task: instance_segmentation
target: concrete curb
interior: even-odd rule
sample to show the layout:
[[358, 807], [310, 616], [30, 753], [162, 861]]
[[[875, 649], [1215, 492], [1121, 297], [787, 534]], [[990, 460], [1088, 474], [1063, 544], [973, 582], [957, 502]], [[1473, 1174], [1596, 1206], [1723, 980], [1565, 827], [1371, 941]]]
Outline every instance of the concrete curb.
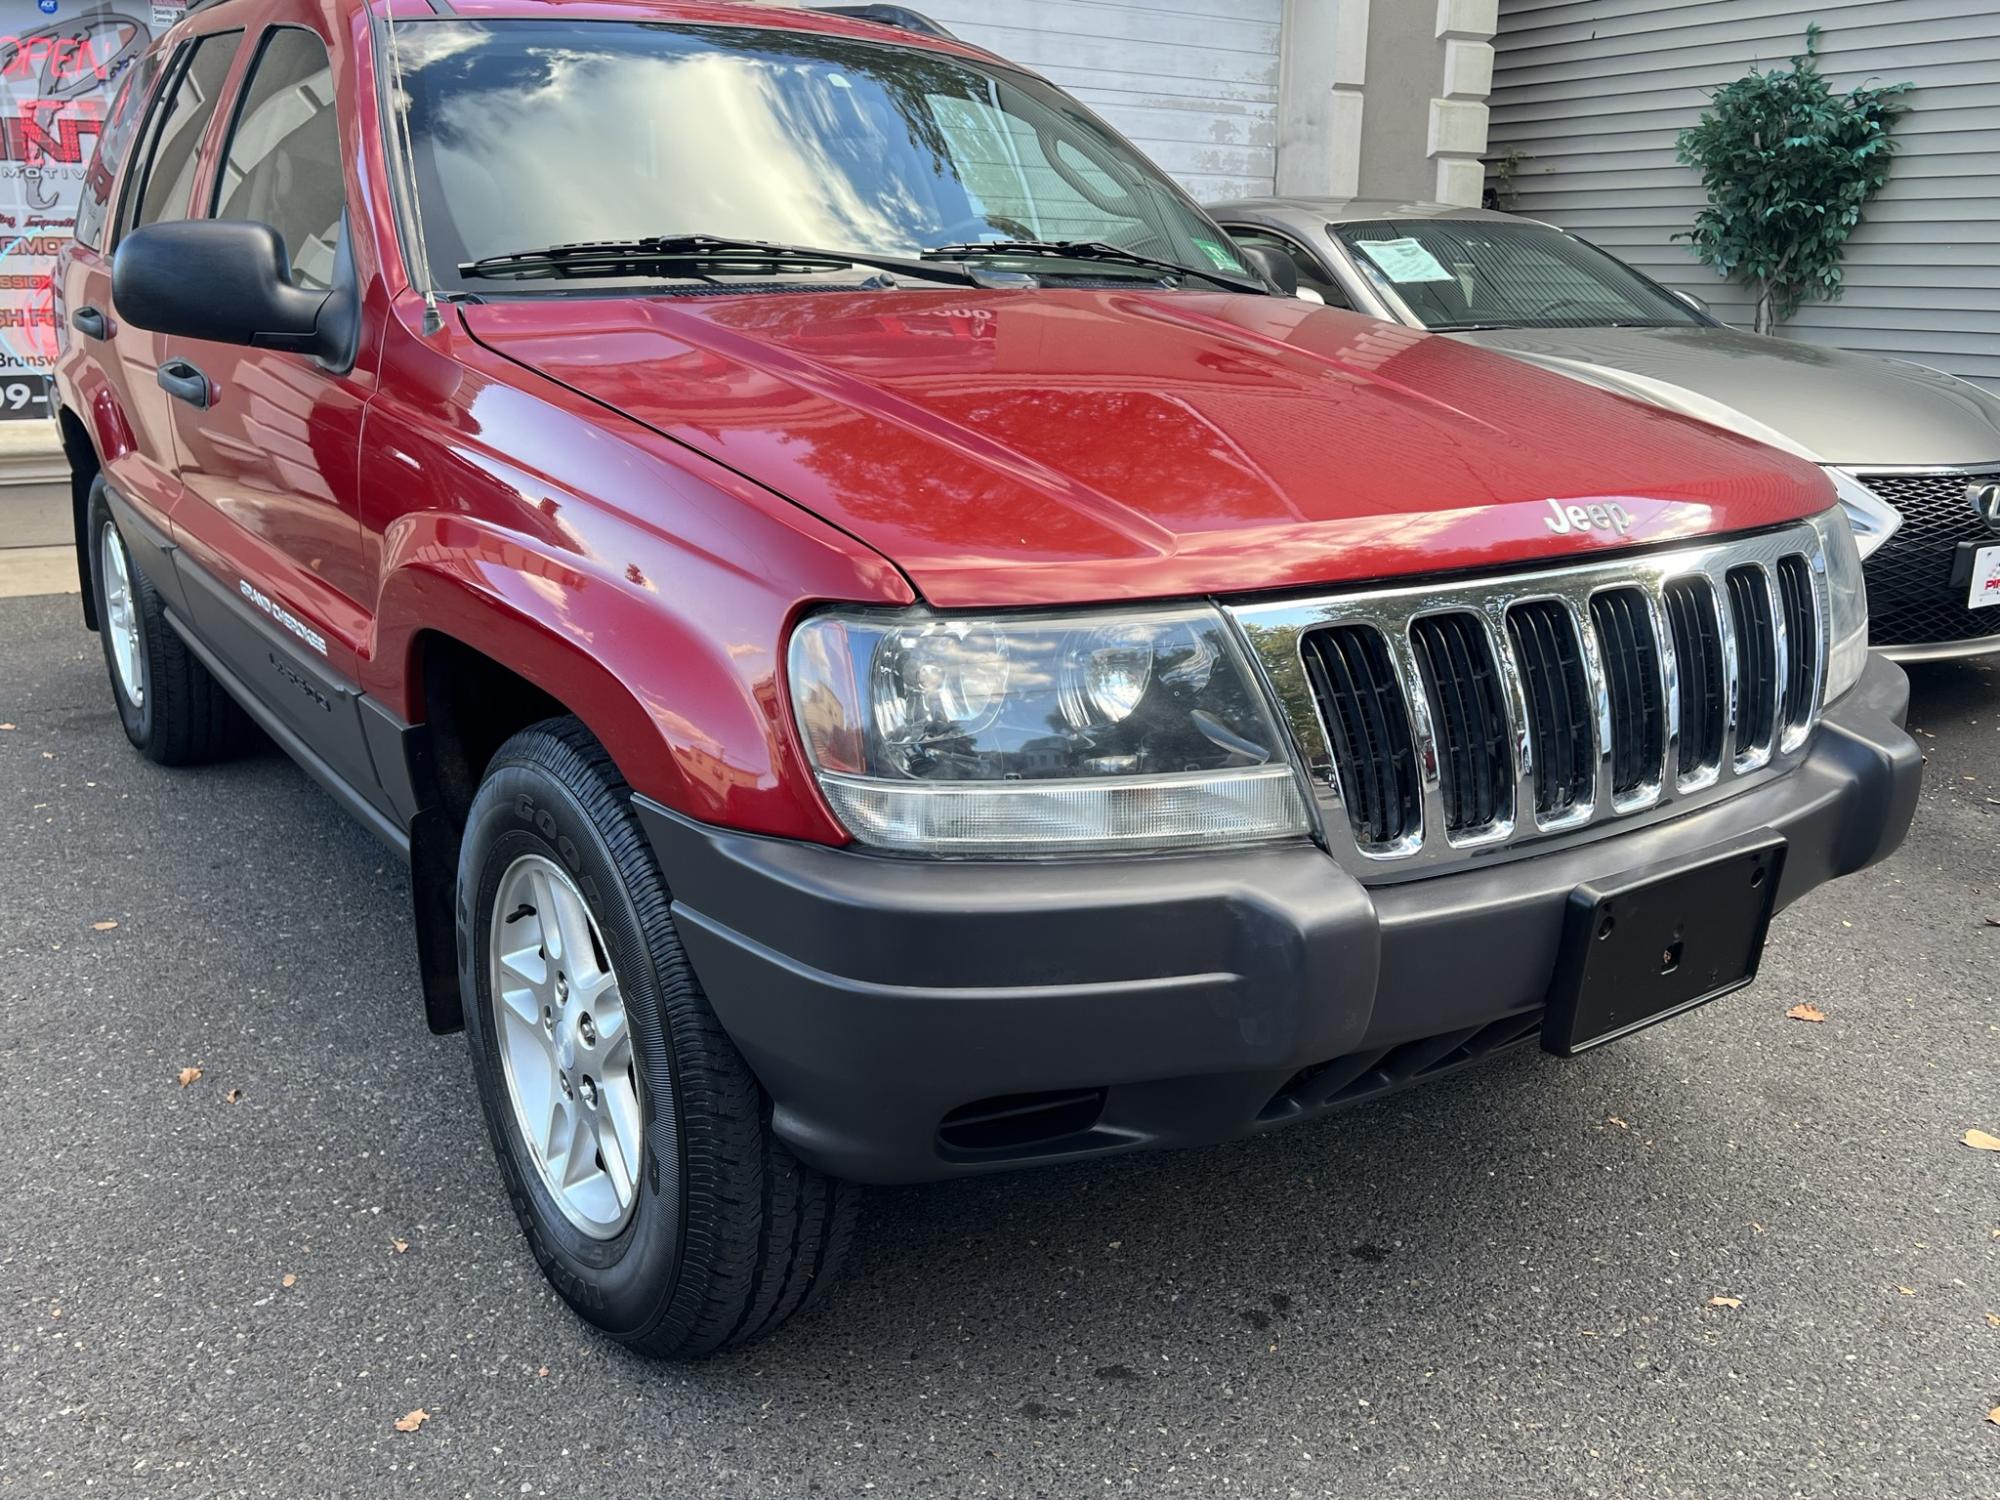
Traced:
[[[0, 547], [0, 598], [81, 592], [74, 551], [70, 545], [28, 547]], [[0, 494], [0, 514], [4, 514], [6, 497]]]

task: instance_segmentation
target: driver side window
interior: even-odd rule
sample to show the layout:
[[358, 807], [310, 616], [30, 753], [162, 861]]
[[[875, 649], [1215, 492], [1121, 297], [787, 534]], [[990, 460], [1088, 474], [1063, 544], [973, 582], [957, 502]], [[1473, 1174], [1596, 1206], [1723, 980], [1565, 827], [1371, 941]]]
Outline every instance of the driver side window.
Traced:
[[270, 223], [283, 237], [294, 284], [313, 291], [331, 288], [345, 198], [343, 166], [337, 129], [331, 63], [325, 44], [312, 32], [290, 27], [271, 31], [251, 69], [217, 186], [213, 217]]
[[1322, 264], [1306, 247], [1277, 232], [1248, 227], [1226, 226], [1233, 241], [1245, 246], [1260, 246], [1275, 250], [1289, 258], [1295, 264], [1300, 287], [1317, 293], [1327, 306], [1352, 310], [1352, 300]]

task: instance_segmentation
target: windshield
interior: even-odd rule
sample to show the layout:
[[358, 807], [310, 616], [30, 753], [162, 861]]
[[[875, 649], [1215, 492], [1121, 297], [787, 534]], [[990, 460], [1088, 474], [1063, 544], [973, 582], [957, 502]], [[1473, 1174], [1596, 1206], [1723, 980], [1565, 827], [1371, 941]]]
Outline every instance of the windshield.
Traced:
[[1506, 327], [1688, 326], [1703, 321], [1687, 304], [1599, 250], [1547, 226], [1491, 220], [1433, 219], [1359, 222], [1331, 226], [1365, 274], [1404, 303], [1424, 327], [1435, 330]]
[[[437, 286], [461, 290], [460, 263], [546, 245], [692, 233], [906, 257], [937, 246], [984, 241], [1097, 241], [1211, 273], [1250, 275], [1224, 235], [1151, 164], [1059, 92], [1022, 74], [941, 54], [779, 29], [651, 23], [433, 20], [400, 24], [398, 39], [428, 256]], [[1160, 271], [1114, 263], [1038, 260], [1033, 275], [1158, 276]]]

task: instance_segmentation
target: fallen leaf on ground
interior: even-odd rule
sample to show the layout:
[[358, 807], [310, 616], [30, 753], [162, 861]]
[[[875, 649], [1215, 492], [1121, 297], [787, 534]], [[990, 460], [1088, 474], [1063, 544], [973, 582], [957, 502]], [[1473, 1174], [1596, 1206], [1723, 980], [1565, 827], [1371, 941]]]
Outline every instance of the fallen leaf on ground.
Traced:
[[1915, 1289], [1901, 1285], [1897, 1285], [1895, 1289], [1901, 1294], [1910, 1297], [1915, 1297], [1917, 1294]]
[[1996, 1314], [1990, 1312], [1985, 1314], [1986, 1321], [1994, 1328], [2000, 1329], [2000, 1314]]
[[287, 1273], [282, 1277], [281, 1284], [284, 1288], [291, 1288], [297, 1283], [297, 1276], [293, 1273]]
[[1993, 927], [2000, 927], [2000, 916], [1989, 916], [1984, 919], [1985, 925]]
[[396, 1431], [406, 1433], [416, 1432], [431, 1416], [424, 1408], [416, 1408], [395, 1421], [393, 1425]]
[[550, 1375], [550, 1368], [545, 1365], [539, 1367], [536, 1373], [538, 1378], [544, 1378]]
[[1980, 1129], [1975, 1128], [1967, 1130], [1961, 1138], [1963, 1143], [1976, 1149], [1987, 1151], [2000, 1152], [2000, 1138]]
[[1614, 1115], [1607, 1118], [1606, 1123], [1620, 1129], [1629, 1129], [1629, 1123], [1622, 1118]]
[[238, 1088], [232, 1088], [225, 1094], [225, 1103], [234, 1104], [238, 1102], [242, 1099], [243, 1095], [242, 1091]]
[[107, 931], [117, 928], [120, 924], [115, 920], [108, 919], [92, 923], [93, 931]]
[[8, 722], [6, 723], [0, 723], [0, 731], [14, 731], [17, 727], [14, 723]]
[[1986, 1421], [2000, 1426], [2000, 1406], [1996, 1406], [1987, 1412]]
[[202, 1078], [203, 1073], [202, 1067], [197, 1066], [190, 1066], [182, 1068], [178, 1075], [178, 1083], [183, 1089]]
[[1708, 1306], [1732, 1309], [1739, 1309], [1742, 1305], [1742, 1298], [1717, 1295], [1711, 1297], [1708, 1302]]
[[1786, 1017], [1804, 1022], [1821, 1023], [1827, 1019], [1826, 1013], [1813, 1005], [1802, 1003], [1793, 1006], [1785, 1012]]
[[409, 1241], [399, 1238], [393, 1238], [390, 1243], [393, 1253], [400, 1254], [406, 1252], [409, 1247]]

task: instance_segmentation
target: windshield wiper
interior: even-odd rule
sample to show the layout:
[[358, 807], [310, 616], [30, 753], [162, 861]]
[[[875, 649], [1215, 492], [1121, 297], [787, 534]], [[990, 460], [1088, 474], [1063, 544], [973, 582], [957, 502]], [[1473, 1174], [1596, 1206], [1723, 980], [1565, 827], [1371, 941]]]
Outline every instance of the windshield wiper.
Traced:
[[961, 260], [976, 257], [1035, 257], [1121, 264], [1164, 272], [1183, 277], [1194, 276], [1233, 290], [1267, 290], [1260, 284], [1246, 277], [1238, 278], [1125, 249], [1102, 241], [1067, 241], [1013, 240], [950, 244], [925, 248], [920, 254], [924, 260]]
[[728, 273], [837, 270], [860, 266], [964, 285], [975, 284], [970, 272], [909, 258], [843, 250], [830, 250], [700, 234], [680, 234], [633, 239], [573, 242], [485, 257], [460, 263], [457, 272], [464, 278], [519, 279], [575, 277], [644, 276], [669, 267], [705, 268]]

